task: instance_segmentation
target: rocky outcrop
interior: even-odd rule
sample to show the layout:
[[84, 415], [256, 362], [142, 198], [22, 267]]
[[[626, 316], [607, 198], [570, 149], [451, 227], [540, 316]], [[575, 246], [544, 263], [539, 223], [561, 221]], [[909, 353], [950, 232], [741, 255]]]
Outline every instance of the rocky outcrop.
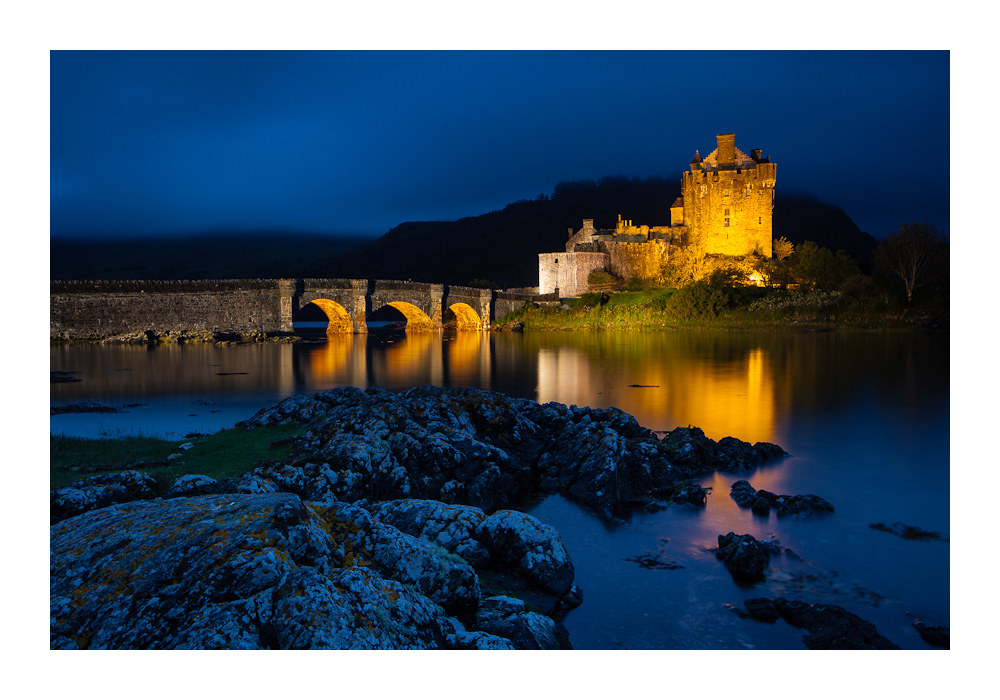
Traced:
[[751, 534], [739, 535], [731, 532], [726, 535], [719, 535], [716, 556], [727, 568], [737, 583], [750, 583], [762, 580], [766, 569], [770, 563], [771, 549], [759, 542]]
[[790, 515], [801, 516], [811, 515], [817, 513], [829, 513], [834, 512], [834, 508], [828, 501], [815, 495], [778, 495], [765, 490], [755, 490], [747, 480], [739, 480], [732, 485], [730, 495], [741, 507], [749, 507], [758, 515], [767, 516], [772, 509], [780, 516]]
[[[52, 527], [50, 567], [51, 647], [63, 649], [305, 649], [558, 648], [566, 646], [553, 619], [527, 609], [523, 601], [494, 596], [483, 600], [476, 571], [466, 561], [427, 540], [410, 535], [374, 518], [363, 506], [343, 503], [307, 503], [291, 493], [231, 494], [122, 503], [66, 519]], [[502, 534], [487, 538], [488, 546], [507, 546], [519, 540], [556, 553], [562, 541], [545, 541], [538, 521], [519, 528], [506, 527], [500, 517]], [[530, 562], [531, 569], [556, 573], [564, 562], [539, 555]]]
[[780, 618], [796, 627], [805, 628], [810, 633], [802, 638], [804, 643], [809, 649], [861, 650], [866, 649], [900, 649], [897, 645], [878, 633], [875, 626], [841, 607], [832, 605], [809, 604], [801, 601], [789, 601], [782, 598], [772, 599], [758, 598], [745, 601], [746, 610], [733, 609], [737, 614], [766, 622], [773, 622]]
[[293, 420], [306, 427], [294, 460], [258, 470], [257, 474], [309, 499], [368, 500], [425, 499], [473, 506], [488, 512], [500, 509], [530, 490], [562, 491], [605, 514], [668, 492], [677, 482], [694, 474], [716, 469], [739, 470], [785, 454], [781, 448], [764, 442], [752, 445], [731, 438], [715, 443], [696, 428], [680, 428], [665, 435], [663, 441], [619, 409], [591, 409], [553, 403], [543, 404], [480, 390], [420, 387], [395, 395], [378, 389], [333, 389], [310, 398], [295, 396], [261, 412], [242, 424], [248, 428]]
[[290, 398], [253, 416], [244, 428], [294, 421], [304, 428], [289, 459], [261, 465], [250, 474], [218, 481], [203, 475], [180, 476], [156, 501], [157, 483], [137, 472], [93, 477], [51, 493], [51, 648], [532, 648], [570, 648], [565, 629], [551, 619], [582, 602], [570, 556], [556, 530], [507, 506], [532, 490], [560, 491], [609, 516], [622, 508], [659, 500], [703, 505], [705, 491], [685, 478], [719, 467], [739, 469], [785, 453], [775, 445], [710, 441], [696, 428], [677, 429], [661, 440], [623, 411], [537, 403], [486, 391], [422, 387], [399, 394], [350, 388]]

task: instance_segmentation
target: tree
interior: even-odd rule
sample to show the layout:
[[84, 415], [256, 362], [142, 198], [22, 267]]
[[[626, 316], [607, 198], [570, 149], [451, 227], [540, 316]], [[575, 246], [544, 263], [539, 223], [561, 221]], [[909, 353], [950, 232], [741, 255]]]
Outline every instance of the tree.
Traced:
[[777, 260], [784, 260], [790, 256], [794, 251], [794, 245], [784, 237], [779, 238], [781, 239], [773, 240], [772, 243], [773, 254]]
[[903, 282], [907, 297], [907, 304], [911, 303], [914, 289], [944, 276], [948, 273], [950, 248], [948, 238], [931, 225], [911, 223], [902, 225], [895, 234], [891, 234], [875, 248], [875, 264], [885, 272], [899, 277]]
[[798, 248], [790, 259], [792, 266], [792, 273], [797, 280], [811, 289], [820, 289], [828, 291], [835, 289], [847, 279], [860, 272], [855, 261], [841, 249], [835, 253], [829, 249], [820, 247], [812, 241], [805, 241]]

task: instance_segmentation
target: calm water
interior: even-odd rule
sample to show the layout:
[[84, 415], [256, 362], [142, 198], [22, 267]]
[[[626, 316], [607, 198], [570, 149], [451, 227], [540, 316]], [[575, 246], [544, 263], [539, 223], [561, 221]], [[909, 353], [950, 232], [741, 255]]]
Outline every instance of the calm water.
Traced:
[[[400, 390], [423, 384], [485, 388], [546, 402], [622, 408], [654, 431], [695, 424], [715, 440], [727, 436], [781, 444], [792, 456], [745, 477], [709, 474], [701, 482], [713, 489], [707, 508], [635, 513], [624, 526], [602, 522], [560, 496], [527, 504], [528, 511], [558, 529], [571, 553], [586, 602], [565, 619], [574, 647], [598, 649], [802, 648], [802, 632], [782, 622], [767, 624], [741, 619], [725, 608], [752, 597], [780, 597], [840, 605], [877, 625], [879, 632], [904, 648], [929, 648], [910, 626], [914, 615], [932, 624], [950, 624], [949, 542], [909, 541], [870, 528], [869, 524], [901, 522], [949, 535], [949, 351], [948, 338], [870, 334], [634, 334], [536, 333], [526, 334], [414, 334], [394, 343], [374, 336], [335, 338], [318, 344], [217, 347], [209, 345], [136, 346], [52, 345], [50, 369], [75, 372], [80, 382], [50, 385], [52, 405], [92, 400], [115, 406], [139, 404], [120, 414], [74, 414], [51, 416], [51, 432], [88, 435], [117, 431], [153, 433], [179, 439], [188, 432], [210, 432], [230, 425], [287, 396], [349, 385]], [[707, 549], [728, 531], [775, 538], [798, 556], [773, 558], [766, 583], [740, 588]], [[762, 518], [738, 507], [727, 494], [737, 477], [779, 494], [818, 494], [836, 506], [834, 515], [808, 519]], [[646, 570], [626, 558], [651, 553], [685, 568]]]

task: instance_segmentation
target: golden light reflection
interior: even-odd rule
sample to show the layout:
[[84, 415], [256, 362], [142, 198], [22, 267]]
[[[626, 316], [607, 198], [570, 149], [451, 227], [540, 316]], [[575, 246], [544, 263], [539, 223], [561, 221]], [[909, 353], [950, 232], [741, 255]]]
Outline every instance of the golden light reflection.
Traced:
[[[339, 334], [328, 334], [326, 343], [311, 350], [308, 359], [309, 367], [313, 381], [326, 383], [335, 382], [353, 382], [355, 372], [349, 371], [355, 362], [364, 360], [364, 353], [354, 353], [354, 334], [349, 335]], [[364, 379], [363, 366], [360, 373], [360, 379]]]
[[720, 356], [686, 347], [682, 338], [656, 347], [638, 342], [634, 348], [619, 349], [610, 346], [617, 342], [609, 338], [604, 344], [596, 343], [580, 348], [561, 346], [539, 348], [537, 356], [538, 402], [556, 401], [560, 403], [619, 408], [635, 416], [641, 425], [654, 430], [670, 430], [679, 426], [696, 425], [714, 440], [730, 435], [747, 441], [775, 441], [775, 384], [767, 351], [760, 347], [750, 347], [732, 355]]
[[449, 383], [454, 386], [476, 386], [480, 388], [488, 388], [490, 384], [489, 378], [490, 356], [489, 334], [466, 331], [459, 331], [446, 344], [446, 355], [449, 378]]
[[420, 333], [409, 335], [387, 347], [381, 357], [381, 363], [376, 369], [376, 383], [395, 385], [406, 384], [416, 386], [427, 384], [440, 385], [443, 374], [441, 364], [441, 336], [437, 334]]

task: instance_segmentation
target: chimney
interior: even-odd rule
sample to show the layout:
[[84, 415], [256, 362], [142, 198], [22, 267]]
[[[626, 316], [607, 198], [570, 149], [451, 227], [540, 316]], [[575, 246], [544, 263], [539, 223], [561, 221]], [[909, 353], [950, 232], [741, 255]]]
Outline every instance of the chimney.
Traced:
[[732, 132], [727, 134], [721, 134], [717, 135], [717, 144], [718, 148], [717, 159], [719, 165], [730, 164], [735, 161], [735, 136]]

